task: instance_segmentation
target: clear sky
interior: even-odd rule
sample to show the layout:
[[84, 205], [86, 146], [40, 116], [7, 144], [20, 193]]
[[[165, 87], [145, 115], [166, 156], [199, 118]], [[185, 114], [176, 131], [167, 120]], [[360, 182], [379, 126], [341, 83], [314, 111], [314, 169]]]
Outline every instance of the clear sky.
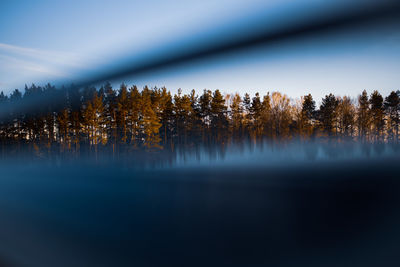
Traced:
[[[326, 0], [272, 0], [268, 1], [262, 0], [133, 0], [129, 1], [77, 0], [60, 1], [48, 0], [25, 1], [17, 0], [0, 0], [0, 90], [7, 92], [33, 82], [40, 84], [60, 80], [68, 81], [97, 70], [111, 68], [127, 60], [142, 60], [149, 55], [156, 55], [177, 47], [184, 49], [194, 43], [207, 42], [229, 37], [230, 32], [244, 34], [257, 27], [259, 22], [270, 23], [272, 29], [311, 15], [322, 15], [336, 8], [356, 8], [362, 1]], [[393, 28], [372, 27], [368, 31], [350, 32], [281, 44], [275, 47], [261, 48], [211, 60], [193, 64], [128, 80], [128, 84], [156, 86], [165, 86], [174, 92], [179, 88], [186, 92], [194, 88], [199, 91], [205, 88], [230, 93], [281, 91], [294, 98], [311, 92], [317, 100], [329, 92], [356, 97], [363, 89], [371, 90], [378, 89], [385, 95], [392, 90], [400, 89], [400, 31]]]

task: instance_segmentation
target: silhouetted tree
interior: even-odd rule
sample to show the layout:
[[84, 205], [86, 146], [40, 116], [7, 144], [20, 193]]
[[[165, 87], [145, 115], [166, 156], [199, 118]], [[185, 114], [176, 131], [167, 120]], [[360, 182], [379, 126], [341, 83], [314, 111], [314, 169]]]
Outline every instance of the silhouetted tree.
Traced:
[[304, 96], [301, 110], [299, 126], [300, 128], [300, 134], [303, 136], [308, 137], [312, 135], [313, 131], [315, 116], [315, 110], [316, 106], [311, 94], [307, 94], [309, 95]]
[[225, 105], [225, 100], [219, 90], [215, 90], [212, 98], [211, 105], [211, 123], [212, 135], [213, 139], [217, 142], [222, 142], [226, 141], [227, 138], [228, 122], [226, 114], [227, 112], [227, 108]]
[[389, 96], [386, 97], [385, 100], [384, 104], [386, 112], [388, 116], [388, 135], [389, 139], [394, 140], [398, 142], [399, 129], [400, 117], [399, 112], [400, 114], [400, 99], [399, 94], [393, 91], [392, 91]]
[[127, 123], [129, 111], [129, 102], [127, 86], [124, 84], [122, 84], [119, 90], [117, 98], [117, 116], [116, 114], [117, 121], [116, 125], [117, 123], [118, 138], [122, 144], [127, 144], [128, 138], [128, 132]]
[[110, 83], [106, 83], [104, 86], [105, 99], [105, 112], [106, 130], [107, 138], [108, 142], [110, 142], [112, 146], [113, 155], [115, 154], [118, 136], [117, 113], [118, 109], [117, 96]]
[[176, 131], [177, 143], [180, 144], [186, 145], [188, 141], [188, 135], [192, 129], [192, 124], [191, 117], [193, 113], [191, 100], [189, 96], [185, 94], [186, 95], [181, 95], [181, 90], [179, 89], [177, 94], [174, 97], [174, 101], [175, 127]]
[[161, 124], [153, 108], [153, 104], [151, 101], [151, 93], [149, 89], [145, 87], [142, 92], [141, 111], [142, 120], [141, 123], [141, 127], [143, 139], [143, 145], [148, 149], [157, 148], [161, 148], [160, 144], [159, 144], [161, 140], [159, 136], [159, 131]]
[[251, 134], [253, 138], [253, 140], [256, 140], [262, 136], [263, 132], [263, 124], [264, 126], [263, 119], [263, 108], [259, 94], [260, 93], [256, 93], [252, 100], [250, 108], [250, 112], [252, 124]]
[[264, 137], [269, 138], [271, 138], [272, 134], [272, 130], [271, 113], [271, 98], [269, 92], [263, 97], [262, 106], [262, 120], [264, 133]]
[[232, 99], [232, 103], [230, 104], [231, 114], [231, 124], [230, 122], [231, 128], [231, 133], [235, 141], [239, 141], [242, 137], [244, 133], [243, 132], [243, 114], [244, 110], [243, 109], [242, 100], [239, 94], [237, 92]]
[[369, 133], [370, 123], [370, 116], [369, 101], [368, 96], [366, 90], [364, 90], [360, 96], [358, 98], [357, 122], [358, 126], [358, 135], [360, 139], [365, 141], [367, 137], [368, 131]]
[[337, 117], [337, 109], [339, 102], [333, 94], [330, 94], [325, 96], [325, 98], [323, 98], [322, 103], [319, 110], [319, 120], [321, 123], [323, 131], [330, 136], [336, 134], [335, 128], [336, 124]]
[[385, 125], [384, 118], [384, 113], [383, 98], [379, 92], [375, 90], [371, 95], [370, 98], [370, 104], [371, 122], [372, 130], [374, 137], [375, 141], [382, 139], [383, 135], [383, 130]]
[[201, 119], [203, 123], [202, 142], [206, 144], [209, 140], [208, 139], [209, 131], [211, 124], [211, 108], [212, 92], [209, 90], [204, 90], [202, 95], [201, 95], [199, 99], [200, 115]]
[[142, 98], [140, 93], [137, 87], [133, 85], [130, 89], [129, 96], [129, 108], [127, 120], [128, 127], [130, 130], [130, 144], [135, 148], [137, 148], [139, 144], [140, 140], [140, 127]]

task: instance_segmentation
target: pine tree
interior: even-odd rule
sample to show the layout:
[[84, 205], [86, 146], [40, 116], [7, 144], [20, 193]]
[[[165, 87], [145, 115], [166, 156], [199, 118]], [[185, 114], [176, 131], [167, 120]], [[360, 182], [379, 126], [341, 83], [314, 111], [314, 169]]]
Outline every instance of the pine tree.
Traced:
[[358, 98], [357, 122], [358, 126], [358, 135], [361, 140], [366, 141], [370, 126], [370, 116], [369, 101], [368, 96], [366, 90], [364, 90], [360, 96]]
[[2, 148], [4, 152], [4, 147], [6, 139], [8, 134], [7, 119], [6, 117], [9, 116], [9, 112], [8, 107], [7, 105], [9, 100], [7, 95], [4, 94], [2, 90], [0, 93], [0, 137], [2, 141]]
[[323, 131], [330, 136], [331, 136], [336, 133], [335, 128], [337, 117], [336, 118], [337, 114], [338, 101], [334, 95], [330, 94], [325, 96], [325, 98], [323, 98], [322, 103], [319, 110], [319, 120], [321, 123]]
[[159, 130], [161, 125], [153, 108], [153, 104], [151, 100], [150, 90], [146, 87], [142, 91], [141, 111], [142, 119], [141, 123], [144, 143], [143, 144], [145, 148], [150, 150], [156, 148], [161, 148], [160, 144], [159, 144], [161, 140], [159, 136]]
[[173, 117], [174, 105], [172, 99], [171, 93], [167, 91], [167, 90], [164, 86], [162, 89], [160, 103], [160, 121], [162, 126], [160, 127], [161, 138], [164, 146], [167, 146], [169, 143], [172, 147], [173, 145], [172, 139], [173, 129]]
[[91, 101], [88, 101], [85, 105], [82, 111], [83, 123], [83, 132], [86, 134], [88, 142], [91, 148], [95, 143], [95, 139], [94, 134], [96, 125], [95, 124], [95, 117], [96, 115], [92, 105]]
[[96, 153], [98, 144], [103, 144], [104, 146], [107, 142], [107, 139], [104, 138], [104, 127], [105, 123], [104, 110], [103, 96], [97, 93], [96, 93], [92, 101], [92, 105], [94, 114], [94, 143], [96, 147]]
[[174, 106], [175, 124], [177, 143], [187, 145], [187, 140], [188, 134], [192, 128], [191, 118], [192, 112], [192, 104], [189, 95], [182, 95], [180, 88], [177, 93], [174, 97]]
[[388, 126], [389, 126], [388, 133], [390, 139], [395, 141], [398, 142], [399, 132], [400, 114], [400, 99], [399, 94], [393, 91], [385, 99], [385, 103], [384, 103], [386, 114], [387, 114], [389, 119]]
[[137, 148], [139, 144], [140, 126], [141, 112], [140, 114], [142, 103], [141, 104], [142, 99], [141, 94], [136, 86], [132, 86], [130, 89], [129, 96], [129, 109], [128, 116], [127, 120], [128, 126], [130, 129], [130, 144], [135, 148]]
[[307, 94], [309, 95], [304, 96], [301, 110], [299, 128], [300, 126], [300, 134], [304, 137], [308, 137], [312, 135], [313, 131], [313, 127], [316, 113], [315, 110], [316, 106], [311, 94]]
[[62, 145], [61, 147], [63, 152], [67, 146], [69, 150], [70, 148], [70, 135], [69, 137], [70, 125], [69, 112], [67, 108], [65, 108], [57, 114], [57, 121], [59, 136], [59, 141]]
[[253, 127], [252, 128], [252, 133], [253, 139], [254, 141], [258, 139], [262, 135], [263, 131], [262, 109], [263, 109], [260, 97], [258, 91], [253, 98], [251, 104], [250, 109]]
[[370, 101], [370, 111], [372, 118], [372, 128], [374, 135], [375, 142], [376, 141], [382, 139], [383, 135], [383, 130], [385, 125], [384, 116], [383, 96], [377, 91], [376, 90], [371, 94]]
[[121, 84], [118, 94], [117, 99], [117, 119], [116, 123], [118, 134], [118, 138], [122, 144], [126, 144], [128, 139], [128, 135], [127, 122], [129, 110], [129, 104], [128, 93], [127, 88], [125, 84]]
[[104, 86], [105, 100], [104, 98], [105, 106], [105, 114], [106, 126], [107, 142], [111, 144], [113, 153], [113, 157], [115, 155], [117, 147], [116, 148], [118, 138], [117, 117], [117, 98], [116, 93], [112, 88], [111, 84], [107, 82]]
[[71, 133], [71, 141], [74, 145], [75, 153], [78, 154], [80, 149], [80, 139], [82, 115], [81, 112], [82, 108], [82, 95], [78, 87], [71, 85], [68, 90], [69, 101], [70, 107], [70, 111]]
[[227, 138], [227, 125], [228, 121], [226, 116], [227, 110], [226, 106], [225, 105], [225, 100], [219, 90], [218, 89], [214, 91], [211, 103], [211, 124], [212, 134], [215, 142], [223, 142], [223, 140]]
[[205, 144], [207, 143], [209, 136], [209, 131], [211, 124], [211, 108], [212, 92], [209, 90], [204, 90], [202, 95], [200, 96], [199, 100], [200, 112], [200, 116], [203, 124], [202, 139], [202, 143]]
[[243, 109], [242, 100], [239, 94], [237, 93], [236, 93], [233, 98], [230, 106], [231, 112], [231, 130], [233, 137], [234, 141], [239, 141], [243, 134]]
[[189, 98], [190, 98], [191, 111], [190, 118], [191, 129], [190, 134], [190, 139], [192, 144], [196, 145], [201, 143], [202, 135], [203, 125], [201, 117], [201, 110], [199, 102], [199, 98], [194, 89], [193, 89], [190, 94]]
[[247, 93], [246, 92], [243, 98], [244, 116], [244, 123], [245, 131], [247, 136], [250, 137], [251, 133], [252, 124], [251, 105], [251, 99], [249, 94]]
[[264, 132], [265, 137], [270, 138], [272, 137], [272, 132], [271, 113], [271, 98], [269, 92], [263, 97], [262, 106], [262, 120]]
[[[11, 115], [13, 119], [12, 122], [10, 129], [9, 129], [11, 133], [13, 139], [15, 139], [20, 142], [22, 138], [22, 127], [21, 123], [23, 116], [17, 111], [12, 109], [11, 111]], [[17, 89], [15, 89], [10, 96], [10, 101], [12, 105], [14, 105], [21, 101], [22, 97], [22, 96], [21, 92]], [[35, 127], [34, 130], [35, 128], [38, 132], [42, 129], [39, 129]], [[39, 120], [36, 118], [34, 118], [34, 120]]]

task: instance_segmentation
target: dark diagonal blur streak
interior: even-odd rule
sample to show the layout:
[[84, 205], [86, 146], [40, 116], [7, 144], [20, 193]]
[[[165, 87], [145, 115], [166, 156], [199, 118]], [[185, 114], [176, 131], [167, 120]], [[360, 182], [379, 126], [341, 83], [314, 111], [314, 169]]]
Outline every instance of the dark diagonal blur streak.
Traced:
[[84, 86], [106, 81], [111, 81], [129, 76], [130, 77], [149, 73], [163, 69], [167, 69], [185, 63], [201, 59], [207, 59], [224, 54], [230, 53], [260, 45], [264, 47], [282, 42], [286, 42], [295, 39], [305, 37], [310, 37], [321, 34], [328, 34], [334, 31], [341, 30], [353, 27], [360, 27], [383, 20], [399, 19], [400, 15], [400, 2], [396, 1], [381, 1], [381, 3], [358, 8], [358, 11], [345, 11], [322, 18], [311, 18], [305, 21], [301, 21], [291, 24], [286, 27], [277, 29], [271, 29], [271, 25], [263, 25], [259, 31], [252, 35], [246, 36], [239, 36], [236, 38], [227, 38], [214, 43], [211, 39], [208, 44], [184, 51], [177, 49], [158, 58], [150, 59], [144, 63], [138, 64], [131, 62], [118, 68], [111, 70], [107, 70], [101, 73], [85, 79], [78, 81], [77, 86]]

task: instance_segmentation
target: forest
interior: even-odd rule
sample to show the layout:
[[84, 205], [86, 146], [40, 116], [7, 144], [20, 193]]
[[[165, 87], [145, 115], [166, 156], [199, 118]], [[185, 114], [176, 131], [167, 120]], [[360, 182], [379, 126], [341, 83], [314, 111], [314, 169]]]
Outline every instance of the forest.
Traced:
[[[311, 94], [294, 100], [278, 92], [268, 93], [262, 96], [258, 92], [253, 96], [247, 94], [223, 94], [218, 90], [204, 90], [199, 94], [194, 90], [184, 95], [180, 89], [175, 95], [165, 88], [150, 88], [146, 86], [141, 90], [134, 86], [129, 87], [122, 83], [118, 89], [113, 89], [109, 82], [99, 88], [91, 87], [80, 88], [73, 86], [57, 88], [49, 84], [43, 87], [34, 85], [26, 86], [23, 94], [18, 88], [9, 95], [0, 92], [0, 109], [2, 113], [0, 124], [1, 157], [28, 151], [41, 156], [52, 155], [96, 155], [103, 152], [116, 155], [138, 151], [154, 152], [161, 151], [171, 151], [202, 146], [208, 147], [223, 146], [233, 143], [248, 142], [256, 143], [266, 140], [273, 142], [283, 142], [296, 139], [302, 141], [319, 139], [338, 142], [349, 141], [372, 143], [397, 143], [399, 138], [400, 108], [400, 91], [394, 91], [384, 97], [377, 91], [368, 94], [365, 90], [355, 99], [345, 96], [325, 95], [318, 108]], [[50, 95], [54, 100], [34, 108], [19, 108], [27, 101], [36, 99]]]

